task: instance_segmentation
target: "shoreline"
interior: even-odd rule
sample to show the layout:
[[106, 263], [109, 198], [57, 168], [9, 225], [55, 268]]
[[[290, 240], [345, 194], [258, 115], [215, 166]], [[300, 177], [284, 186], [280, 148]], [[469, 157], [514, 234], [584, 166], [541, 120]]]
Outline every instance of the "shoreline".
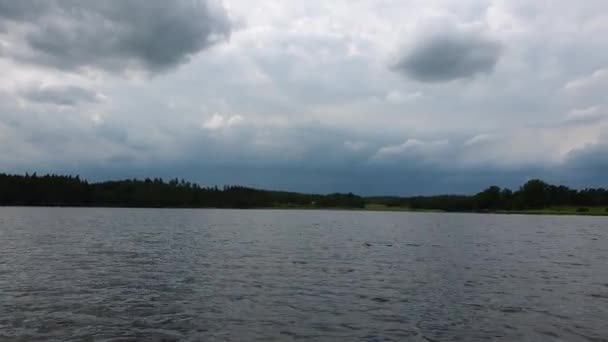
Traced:
[[593, 216], [595, 217], [608, 216], [608, 211], [604, 208], [586, 208], [589, 209], [596, 209], [585, 212], [577, 212], [576, 210], [566, 209], [560, 210], [548, 208], [542, 209], [516, 210], [478, 211], [448, 211], [436, 209], [416, 209], [401, 207], [381, 207], [377, 206], [361, 208], [350, 207], [305, 207], [287, 206], [265, 207], [240, 208], [236, 207], [166, 207], [144, 206], [114, 206], [92, 205], [75, 205], [71, 206], [67, 205], [0, 205], [0, 208], [81, 208], [96, 209], [94, 208], [104, 209], [178, 209], [193, 210], [197, 209], [220, 210], [309, 210], [332, 211], [349, 211], [372, 212], [400, 212], [423, 213], [448, 213], [471, 214], [510, 215], [561, 216]]

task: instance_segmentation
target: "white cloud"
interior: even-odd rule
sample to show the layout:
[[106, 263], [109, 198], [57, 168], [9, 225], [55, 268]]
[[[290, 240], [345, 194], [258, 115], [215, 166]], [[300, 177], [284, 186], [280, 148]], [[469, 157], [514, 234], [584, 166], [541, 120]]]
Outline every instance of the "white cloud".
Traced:
[[495, 137], [494, 135], [486, 133], [482, 133], [476, 135], [472, 137], [463, 144], [466, 146], [468, 146], [480, 144], [491, 142]]
[[402, 104], [416, 99], [423, 96], [422, 92], [417, 91], [409, 93], [404, 93], [398, 90], [391, 90], [385, 97], [386, 101], [393, 104]]
[[210, 130], [217, 130], [231, 127], [239, 124], [243, 121], [243, 117], [239, 115], [221, 115], [216, 113], [209, 118], [203, 122], [203, 128]]
[[592, 74], [571, 80], [565, 84], [564, 89], [572, 91], [583, 91], [589, 88], [594, 88], [600, 86], [604, 87], [608, 86], [608, 68], [595, 70]]
[[449, 140], [442, 140], [424, 141], [416, 139], [408, 139], [404, 142], [397, 145], [390, 145], [381, 147], [371, 158], [377, 160], [383, 160], [398, 159], [408, 157], [422, 158], [422, 160], [432, 159], [449, 147]]
[[608, 111], [602, 106], [595, 105], [597, 106], [593, 106], [586, 108], [580, 109], [576, 109], [569, 112], [566, 117], [566, 121], [590, 120], [597, 119], [608, 115]]

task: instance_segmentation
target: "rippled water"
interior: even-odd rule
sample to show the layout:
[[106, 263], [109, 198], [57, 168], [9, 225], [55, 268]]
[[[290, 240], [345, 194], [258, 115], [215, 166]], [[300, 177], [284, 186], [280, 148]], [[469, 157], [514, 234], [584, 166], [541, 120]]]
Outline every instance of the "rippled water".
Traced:
[[22, 208], [0, 208], [0, 340], [15, 341], [139, 341], [249, 341], [253, 340], [386, 341], [502, 340], [535, 341], [608, 341], [608, 222], [607, 218], [321, 211]]

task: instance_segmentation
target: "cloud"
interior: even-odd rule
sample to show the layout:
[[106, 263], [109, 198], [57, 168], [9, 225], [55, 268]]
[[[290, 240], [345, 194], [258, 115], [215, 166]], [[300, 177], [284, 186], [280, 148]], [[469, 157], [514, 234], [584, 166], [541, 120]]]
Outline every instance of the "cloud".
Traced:
[[90, 67], [119, 73], [130, 68], [137, 68], [150, 72], [164, 71], [186, 62], [192, 56], [218, 42], [229, 38], [231, 27], [226, 11], [219, 2], [203, 0], [181, 0], [175, 1], [153, 0], [103, 1], [50, 0], [46, 1], [22, 1], [0, 0], [0, 21], [8, 32], [7, 39], [13, 48], [2, 51], [16, 60], [68, 70]]
[[438, 140], [426, 141], [415, 139], [408, 139], [401, 144], [384, 146], [379, 149], [372, 157], [373, 160], [380, 160], [397, 161], [405, 158], [416, 159], [423, 161], [432, 159], [445, 151], [449, 148], [449, 144], [448, 140]]
[[353, 151], [360, 151], [367, 147], [368, 144], [366, 142], [360, 141], [354, 141], [348, 140], [344, 142], [344, 145], [346, 149]]
[[608, 151], [608, 126], [597, 141], [572, 150], [567, 154], [564, 167], [559, 170], [562, 174], [578, 186], [583, 187], [602, 187], [606, 188], [605, 176], [608, 171], [608, 154], [605, 152]]
[[417, 92], [408, 93], [404, 93], [398, 90], [391, 90], [385, 97], [386, 101], [387, 101], [392, 104], [401, 104], [414, 100], [423, 96], [422, 92], [416, 91]]
[[565, 121], [595, 121], [604, 117], [608, 116], [608, 110], [602, 106], [595, 105], [597, 106], [592, 106], [587, 108], [581, 109], [576, 109], [569, 112], [566, 117]]
[[37, 103], [53, 104], [56, 105], [71, 106], [83, 103], [94, 103], [99, 102], [104, 99], [103, 95], [88, 89], [76, 86], [42, 86], [40, 87], [32, 88], [27, 90], [23, 93], [23, 97], [29, 101]]
[[230, 127], [237, 125], [243, 121], [243, 117], [239, 115], [225, 116], [216, 113], [211, 117], [203, 122], [202, 127], [209, 130], [217, 130]]
[[491, 134], [486, 133], [482, 133], [476, 135], [465, 141], [464, 145], [467, 146], [471, 146], [492, 142], [495, 138], [495, 136]]
[[588, 89], [593, 87], [604, 86], [608, 84], [608, 68], [602, 68], [604, 69], [599, 69], [593, 72], [592, 74], [571, 80], [565, 84], [564, 89], [571, 91], [580, 91]]
[[47, 10], [51, 6], [51, 1], [43, 0], [28, 0], [22, 1], [0, 0], [0, 18], [11, 20], [22, 20], [28, 18], [32, 18]]
[[501, 55], [502, 48], [500, 44], [479, 34], [459, 32], [442, 32], [423, 37], [408, 51], [404, 51], [397, 64], [393, 68], [416, 80], [423, 82], [443, 82], [472, 77], [480, 73], [488, 73], [493, 70]]
[[[602, 130], [607, 130], [606, 76], [608, 53], [607, 2], [602, 0], [574, 1], [554, 6], [547, 1], [416, 0], [416, 5], [403, 1], [347, 0], [323, 1], [229, 0], [208, 0], [150, 1], [0, 0], [0, 147], [0, 169], [7, 171], [44, 171], [78, 173], [97, 179], [155, 176], [187, 178], [205, 183], [247, 184], [307, 191], [336, 191], [413, 193], [480, 190], [489, 184], [519, 183], [529, 177], [543, 177], [550, 172], [560, 172], [560, 182], [585, 174], [582, 184], [605, 180], [601, 172], [584, 174], [585, 166], [605, 171], [605, 166], [592, 164], [594, 156], [607, 155], [608, 144], [599, 144]], [[577, 172], [570, 172], [567, 165], [581, 165]], [[122, 77], [141, 73], [156, 77]], [[597, 146], [583, 158], [581, 150]], [[394, 56], [397, 44], [405, 46]], [[101, 91], [107, 98], [96, 97]]]

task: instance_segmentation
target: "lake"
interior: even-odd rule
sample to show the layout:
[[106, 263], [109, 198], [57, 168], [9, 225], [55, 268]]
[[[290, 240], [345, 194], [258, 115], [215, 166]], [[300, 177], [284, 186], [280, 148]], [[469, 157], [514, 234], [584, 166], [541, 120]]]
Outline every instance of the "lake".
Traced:
[[478, 340], [531, 341], [608, 341], [608, 218], [596, 217], [537, 216], [387, 212], [291, 210], [210, 210], [66, 208], [7, 208], [0, 208], [0, 340], [15, 341], [279, 341], [300, 340], [323, 341], [474, 341]]

